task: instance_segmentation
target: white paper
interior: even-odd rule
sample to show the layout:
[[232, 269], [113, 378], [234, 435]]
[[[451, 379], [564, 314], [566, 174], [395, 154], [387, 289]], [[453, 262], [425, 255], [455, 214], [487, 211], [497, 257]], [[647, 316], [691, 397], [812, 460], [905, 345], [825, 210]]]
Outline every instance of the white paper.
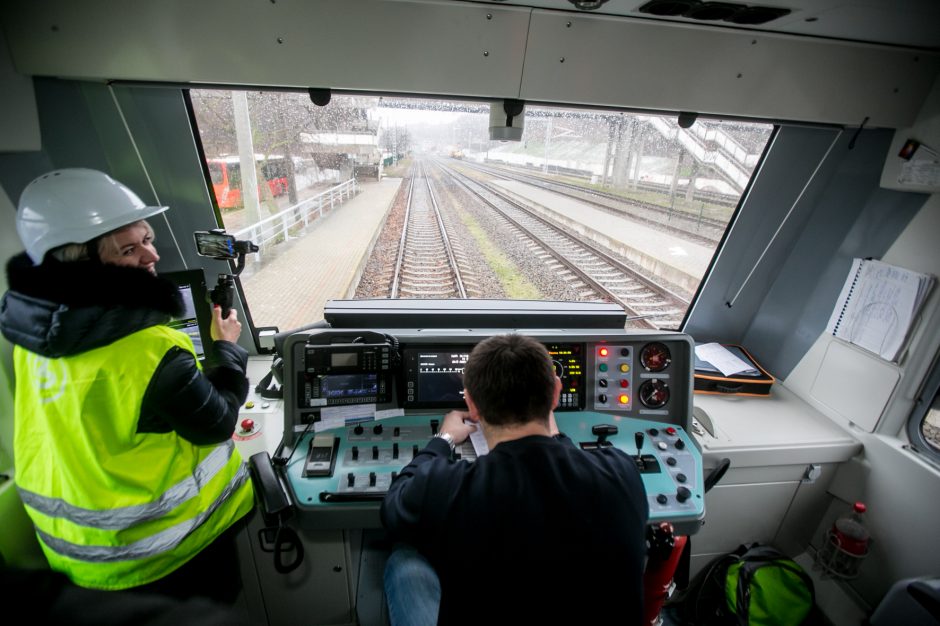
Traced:
[[343, 427], [348, 424], [374, 420], [375, 416], [375, 404], [367, 404], [365, 405], [357, 405], [326, 407], [322, 409], [320, 414], [321, 420], [314, 424], [314, 432], [320, 432], [337, 428]]
[[341, 428], [345, 426], [345, 420], [341, 417], [335, 417], [337, 418], [323, 419], [313, 424], [313, 431], [316, 433], [337, 428]]
[[875, 260], [867, 259], [855, 259], [827, 326], [826, 332], [876, 354], [889, 361], [897, 360], [933, 281], [931, 276], [908, 270]]
[[753, 370], [753, 367], [740, 359], [718, 343], [708, 343], [695, 346], [695, 353], [698, 358], [709, 363], [720, 371], [723, 375], [727, 376], [746, 371]]
[[901, 170], [898, 179], [898, 183], [934, 187], [940, 185], [940, 160], [934, 159], [920, 159], [906, 162], [901, 165]]
[[397, 408], [399, 409], [395, 409], [375, 410], [374, 416], [376, 421], [390, 418], [395, 417], [400, 417], [404, 415], [404, 409]]
[[470, 433], [469, 438], [477, 457], [483, 456], [489, 452], [489, 449], [481, 427], [477, 423], [477, 430]]

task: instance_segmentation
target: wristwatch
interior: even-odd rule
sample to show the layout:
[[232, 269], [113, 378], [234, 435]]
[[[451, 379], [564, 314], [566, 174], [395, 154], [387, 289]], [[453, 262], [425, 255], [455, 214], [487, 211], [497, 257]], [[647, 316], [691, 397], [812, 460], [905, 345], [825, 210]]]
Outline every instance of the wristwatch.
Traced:
[[436, 434], [435, 433], [434, 438], [439, 438], [445, 441], [449, 445], [451, 452], [455, 451], [456, 445], [454, 438], [450, 433], [444, 432], [440, 432]]

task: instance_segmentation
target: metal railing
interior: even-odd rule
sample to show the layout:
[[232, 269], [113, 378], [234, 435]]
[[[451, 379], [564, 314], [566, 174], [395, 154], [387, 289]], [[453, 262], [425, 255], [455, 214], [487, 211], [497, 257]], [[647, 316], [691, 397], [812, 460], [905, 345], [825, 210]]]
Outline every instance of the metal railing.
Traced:
[[322, 218], [325, 211], [329, 212], [336, 206], [342, 204], [360, 191], [355, 177], [344, 182], [300, 202], [266, 218], [232, 233], [238, 239], [247, 239], [258, 245], [259, 250], [253, 260], [259, 263], [267, 248], [289, 240], [292, 229], [306, 228], [310, 222]]

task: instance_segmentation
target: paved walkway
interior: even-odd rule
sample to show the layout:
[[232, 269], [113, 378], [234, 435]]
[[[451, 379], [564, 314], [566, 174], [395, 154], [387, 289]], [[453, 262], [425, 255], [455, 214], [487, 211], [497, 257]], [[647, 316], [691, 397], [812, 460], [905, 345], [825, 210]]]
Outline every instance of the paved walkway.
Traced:
[[277, 326], [282, 330], [293, 329], [322, 319], [324, 303], [330, 299], [350, 297], [356, 279], [402, 180], [388, 177], [379, 182], [360, 183], [360, 193], [321, 219], [309, 224], [306, 233], [277, 246], [266, 254], [259, 268], [247, 268], [242, 276], [242, 282], [255, 326]]

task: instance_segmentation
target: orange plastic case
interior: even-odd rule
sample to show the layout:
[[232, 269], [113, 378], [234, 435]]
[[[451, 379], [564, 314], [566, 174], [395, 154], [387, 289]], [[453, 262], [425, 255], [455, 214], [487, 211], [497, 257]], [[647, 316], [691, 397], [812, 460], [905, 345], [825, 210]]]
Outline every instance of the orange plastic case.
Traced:
[[744, 348], [736, 345], [721, 344], [739, 358], [752, 366], [753, 373], [744, 372], [726, 376], [706, 362], [696, 358], [694, 377], [694, 392], [702, 394], [752, 396], [768, 396], [775, 378], [760, 366]]

